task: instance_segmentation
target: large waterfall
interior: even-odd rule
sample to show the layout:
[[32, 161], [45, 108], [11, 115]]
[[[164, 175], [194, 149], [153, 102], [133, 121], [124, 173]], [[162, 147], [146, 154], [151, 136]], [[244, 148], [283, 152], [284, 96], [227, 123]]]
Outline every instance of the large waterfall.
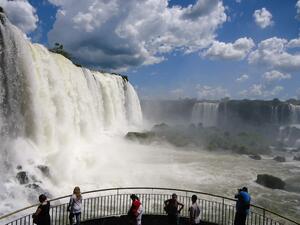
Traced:
[[215, 126], [217, 122], [218, 116], [218, 108], [219, 104], [217, 103], [202, 102], [198, 102], [193, 106], [192, 113], [191, 122], [196, 124], [203, 123], [201, 124], [205, 127]]
[[290, 112], [291, 116], [290, 117], [290, 122], [293, 124], [299, 124], [300, 122], [300, 105], [297, 105], [289, 104]]
[[[24, 206], [24, 199], [36, 199], [36, 190], [30, 190], [30, 188], [49, 190], [57, 184], [63, 185], [69, 178], [68, 188], [84, 176], [88, 177], [89, 182], [93, 182], [93, 174], [101, 171], [86, 172], [94, 164], [109, 161], [102, 151], [109, 152], [109, 148], [102, 145], [88, 146], [102, 139], [104, 134], [110, 136], [118, 134], [124, 134], [129, 128], [138, 126], [142, 121], [142, 115], [139, 100], [135, 91], [131, 84], [120, 76], [97, 72], [75, 66], [72, 62], [60, 55], [49, 52], [46, 48], [38, 44], [31, 44], [22, 32], [12, 25], [4, 15], [0, 12], [0, 139], [1, 143], [0, 150], [0, 199], [19, 199], [20, 206]], [[18, 208], [16, 201], [10, 205], [8, 201], [0, 205], [1, 212], [7, 208]], [[17, 173], [23, 181], [19, 181], [15, 178]], [[50, 169], [52, 179], [49, 179], [48, 167]]]

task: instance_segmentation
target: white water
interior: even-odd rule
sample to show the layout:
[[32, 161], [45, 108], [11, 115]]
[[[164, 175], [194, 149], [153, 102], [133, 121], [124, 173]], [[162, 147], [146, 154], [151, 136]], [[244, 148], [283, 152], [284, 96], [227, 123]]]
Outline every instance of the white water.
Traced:
[[297, 105], [289, 104], [289, 106], [291, 113], [291, 123], [294, 124], [300, 124], [300, 105]]
[[[281, 165], [269, 159], [258, 161], [252, 160], [245, 156], [211, 153], [198, 149], [194, 151], [180, 151], [164, 145], [146, 146], [128, 142], [121, 137], [125, 132], [140, 123], [142, 117], [138, 98], [132, 86], [119, 77], [79, 68], [61, 56], [49, 53], [42, 45], [33, 45], [24, 39], [22, 34], [13, 26], [0, 24], [0, 30], [3, 35], [0, 52], [1, 67], [0, 74], [0, 125], [1, 129], [0, 186], [0, 214], [35, 203], [39, 194], [45, 191], [56, 197], [70, 193], [75, 185], [79, 185], [83, 191], [99, 188], [127, 186], [164, 186], [200, 190], [232, 197], [237, 188], [245, 185], [249, 186], [254, 202], [261, 205], [270, 206], [287, 215], [284, 211], [287, 207], [290, 215], [295, 216], [300, 203], [299, 194], [264, 188], [254, 183], [257, 173], [269, 173], [284, 178], [299, 174], [299, 162], [288, 162]], [[20, 170], [27, 171], [29, 178], [29, 184], [37, 184], [42, 188], [36, 190], [17, 183], [16, 175]], [[206, 113], [202, 121], [208, 121], [205, 125], [214, 125], [216, 117]], [[51, 176], [47, 177], [38, 169], [37, 165], [45, 165], [49, 167]], [[23, 169], [16, 169], [19, 164]]]
[[203, 123], [201, 124], [205, 127], [208, 127], [215, 126], [217, 122], [218, 116], [218, 110], [219, 104], [217, 103], [201, 102], [195, 103], [192, 110], [191, 122], [196, 124]]

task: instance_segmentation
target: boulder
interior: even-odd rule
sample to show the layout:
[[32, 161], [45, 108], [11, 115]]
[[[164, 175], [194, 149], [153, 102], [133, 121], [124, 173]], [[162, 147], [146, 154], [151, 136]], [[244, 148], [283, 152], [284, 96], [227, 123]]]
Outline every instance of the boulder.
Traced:
[[128, 132], [125, 137], [130, 140], [133, 141], [138, 141], [142, 143], [149, 143], [153, 141], [154, 141], [154, 140], [156, 136], [154, 132]]
[[285, 157], [279, 156], [277, 156], [272, 159], [278, 162], [285, 162], [286, 161]]
[[17, 173], [16, 177], [20, 184], [27, 184], [29, 183], [29, 179], [27, 173], [28, 172], [22, 171], [21, 171]]
[[265, 174], [259, 174], [258, 176], [257, 174], [257, 178], [256, 182], [259, 184], [272, 189], [284, 189], [286, 184], [285, 183], [284, 181], [277, 177], [271, 175]]
[[261, 160], [261, 156], [259, 155], [249, 155], [249, 158], [256, 160]]
[[49, 177], [50, 177], [50, 170], [48, 166], [42, 165], [38, 165], [37, 168], [40, 169], [40, 170], [43, 174], [44, 176]]

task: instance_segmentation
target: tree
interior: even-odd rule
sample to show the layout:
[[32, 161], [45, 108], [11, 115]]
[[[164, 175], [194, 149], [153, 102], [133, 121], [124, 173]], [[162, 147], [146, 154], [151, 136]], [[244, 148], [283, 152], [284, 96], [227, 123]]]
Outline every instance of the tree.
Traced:
[[72, 57], [71, 54], [65, 51], [62, 44], [58, 43], [57, 44], [56, 42], [54, 47], [49, 49], [50, 52], [51, 50], [51, 52], [63, 55], [63, 56], [72, 61]]

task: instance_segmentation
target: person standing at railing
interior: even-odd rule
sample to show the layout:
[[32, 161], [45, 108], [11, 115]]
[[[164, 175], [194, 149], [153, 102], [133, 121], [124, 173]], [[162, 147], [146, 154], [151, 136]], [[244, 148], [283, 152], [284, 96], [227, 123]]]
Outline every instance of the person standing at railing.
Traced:
[[174, 192], [172, 195], [172, 198], [165, 201], [164, 203], [165, 205], [164, 210], [166, 211], [168, 218], [168, 224], [171, 225], [179, 225], [179, 215], [184, 206], [183, 204], [177, 201], [177, 196]]
[[130, 197], [132, 201], [132, 203], [130, 208], [128, 212], [129, 222], [132, 225], [141, 225], [142, 216], [143, 212], [143, 208], [141, 203], [138, 197], [134, 194], [133, 193]]
[[201, 215], [201, 211], [200, 207], [197, 203], [197, 197], [198, 196], [194, 195], [192, 197], [192, 204], [190, 208], [189, 209], [189, 224], [191, 225], [195, 225], [200, 224]]
[[49, 215], [50, 207], [50, 203], [51, 202], [47, 201], [47, 197], [43, 194], [39, 196], [39, 202], [41, 203], [38, 207], [36, 211], [32, 216], [33, 220], [33, 223], [39, 225], [50, 225], [50, 213]]
[[243, 187], [242, 189], [238, 189], [238, 194], [235, 195], [235, 198], [237, 198], [236, 207], [236, 212], [235, 216], [234, 225], [245, 225], [247, 216], [249, 214], [250, 204], [251, 198], [248, 192], [248, 191], [247, 187]]
[[67, 210], [69, 211], [69, 219], [70, 225], [73, 225], [74, 223], [74, 221], [76, 225], [80, 225], [81, 214], [82, 200], [82, 196], [80, 190], [81, 189], [77, 186], [76, 186], [73, 191], [73, 195], [71, 196]]

